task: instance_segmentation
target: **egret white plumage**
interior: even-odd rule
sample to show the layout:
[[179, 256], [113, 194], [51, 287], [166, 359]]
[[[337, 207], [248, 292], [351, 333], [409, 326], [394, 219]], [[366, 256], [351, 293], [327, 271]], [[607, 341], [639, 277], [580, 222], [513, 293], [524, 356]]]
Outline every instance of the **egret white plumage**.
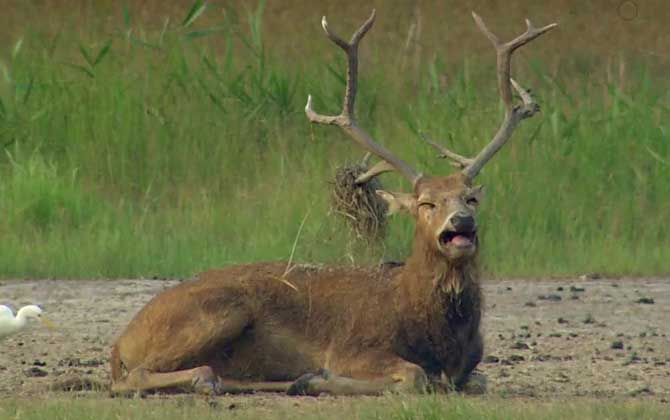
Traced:
[[28, 324], [28, 320], [32, 318], [40, 321], [49, 328], [54, 328], [54, 324], [43, 315], [43, 311], [38, 305], [28, 305], [20, 308], [15, 317], [12, 310], [8, 306], [0, 305], [0, 340], [1, 340], [25, 328]]

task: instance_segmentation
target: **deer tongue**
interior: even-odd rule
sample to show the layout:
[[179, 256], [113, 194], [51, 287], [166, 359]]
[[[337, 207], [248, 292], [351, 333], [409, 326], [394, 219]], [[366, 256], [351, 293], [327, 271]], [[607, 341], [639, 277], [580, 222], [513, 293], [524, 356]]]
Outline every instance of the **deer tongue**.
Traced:
[[468, 246], [472, 245], [472, 241], [469, 237], [462, 235], [456, 235], [451, 239], [451, 243], [456, 246]]

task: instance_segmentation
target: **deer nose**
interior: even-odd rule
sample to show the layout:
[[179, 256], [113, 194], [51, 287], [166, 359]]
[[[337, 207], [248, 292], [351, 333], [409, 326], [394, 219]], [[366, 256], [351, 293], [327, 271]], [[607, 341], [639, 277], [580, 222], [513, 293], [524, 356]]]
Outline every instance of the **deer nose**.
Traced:
[[455, 231], [460, 232], [471, 232], [475, 230], [475, 221], [472, 215], [461, 211], [460, 211], [453, 214], [450, 218], [450, 223]]

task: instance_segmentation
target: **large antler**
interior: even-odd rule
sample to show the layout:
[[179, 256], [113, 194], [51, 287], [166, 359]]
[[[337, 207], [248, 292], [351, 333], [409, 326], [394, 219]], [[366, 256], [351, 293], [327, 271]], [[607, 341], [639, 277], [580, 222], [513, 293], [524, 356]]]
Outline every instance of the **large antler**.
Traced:
[[345, 94], [341, 114], [336, 116], [327, 116], [316, 113], [312, 107], [312, 98], [309, 94], [305, 109], [306, 115], [311, 122], [338, 126], [345, 132], [351, 136], [356, 143], [383, 160], [357, 179], [357, 182], [362, 183], [381, 173], [396, 170], [411, 182], [414, 187], [422, 175], [383, 146], [375, 142], [369, 134], [358, 126], [354, 113], [354, 108], [357, 90], [358, 66], [358, 47], [361, 40], [373, 25], [375, 18], [375, 9], [369, 18], [353, 35], [351, 40], [347, 42], [330, 30], [325, 15], [322, 19], [322, 26], [329, 39], [346, 52], [348, 59], [348, 64]]
[[[497, 71], [499, 91], [505, 107], [505, 117], [502, 124], [490, 143], [485, 146], [474, 159], [467, 158], [450, 151], [444, 147], [425, 139], [430, 144], [440, 152], [441, 156], [452, 160], [456, 166], [462, 168], [462, 174], [471, 179], [476, 177], [485, 164], [504, 146], [521, 120], [531, 117], [539, 111], [539, 106], [533, 99], [528, 91], [511, 78], [511, 58], [514, 51], [524, 45], [557, 26], [556, 22], [541, 28], [535, 28], [530, 21], [526, 19], [527, 29], [525, 33], [506, 43], [501, 42], [496, 35], [491, 32], [480, 17], [473, 12], [473, 18], [480, 29], [493, 44], [497, 53]], [[513, 101], [512, 87], [516, 90], [522, 101], [518, 106]]]

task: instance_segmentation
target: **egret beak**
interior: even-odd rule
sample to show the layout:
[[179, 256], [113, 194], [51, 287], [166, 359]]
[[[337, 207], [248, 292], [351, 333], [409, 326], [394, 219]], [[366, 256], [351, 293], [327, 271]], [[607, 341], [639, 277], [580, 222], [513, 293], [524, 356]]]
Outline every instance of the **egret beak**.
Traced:
[[56, 327], [56, 325], [51, 321], [47, 318], [41, 315], [40, 320], [47, 328], [51, 329], [55, 329]]

